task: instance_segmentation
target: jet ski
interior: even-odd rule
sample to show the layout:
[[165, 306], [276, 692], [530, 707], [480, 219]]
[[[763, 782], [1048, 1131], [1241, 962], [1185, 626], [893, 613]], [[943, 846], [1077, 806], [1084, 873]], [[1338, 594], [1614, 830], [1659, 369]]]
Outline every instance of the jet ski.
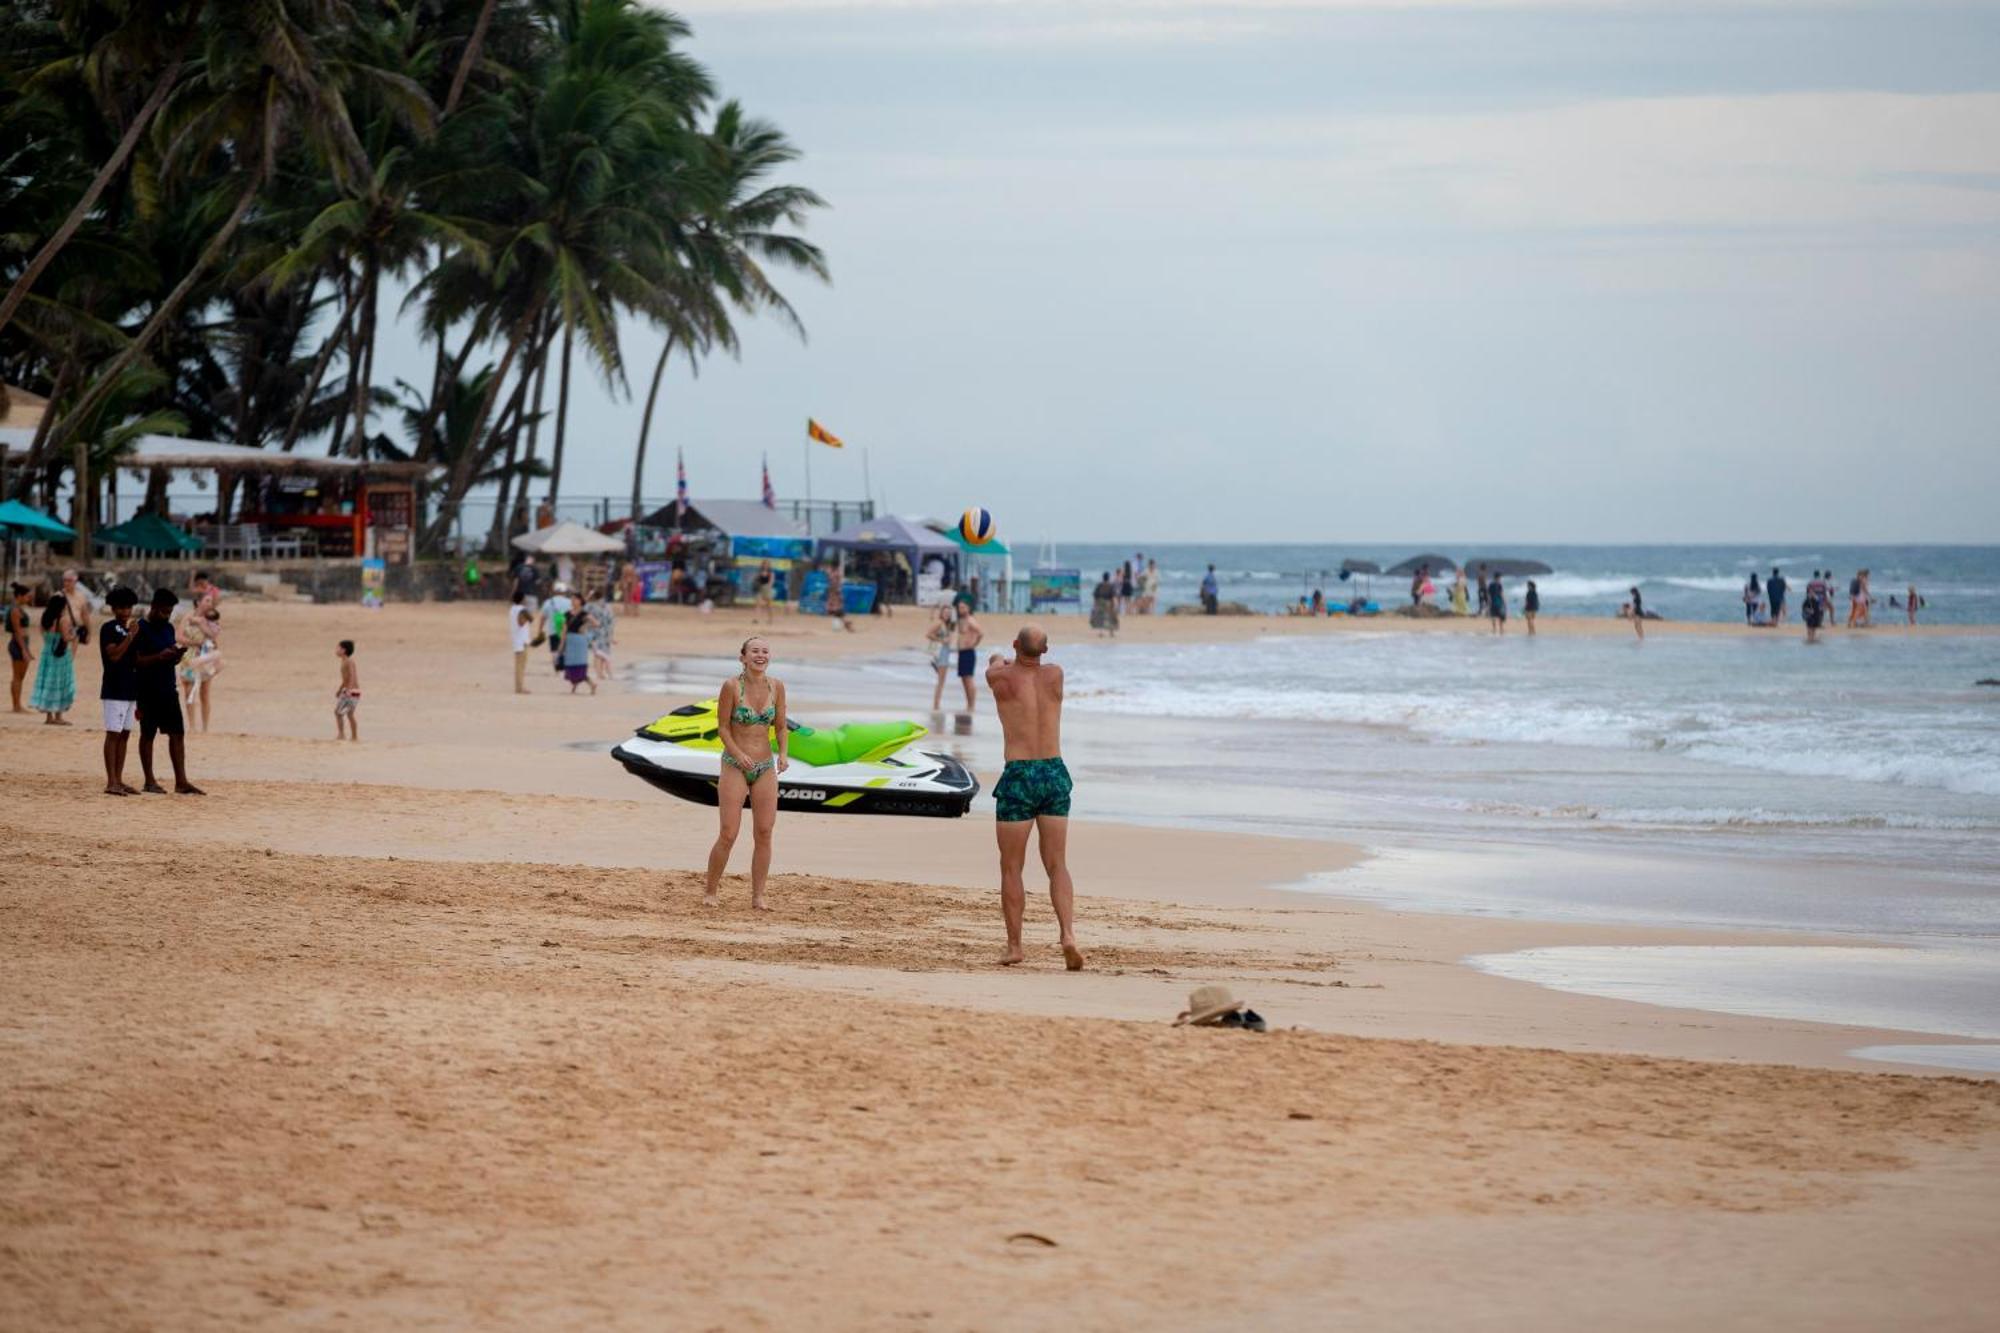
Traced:
[[[837, 813], [956, 817], [964, 815], [980, 789], [976, 777], [953, 756], [916, 745], [928, 730], [913, 722], [851, 723], [825, 730], [788, 720], [790, 767], [778, 779], [779, 808]], [[634, 737], [615, 747], [611, 755], [630, 772], [669, 794], [700, 804], [716, 806], [722, 751], [715, 698], [683, 706], [637, 729]]]

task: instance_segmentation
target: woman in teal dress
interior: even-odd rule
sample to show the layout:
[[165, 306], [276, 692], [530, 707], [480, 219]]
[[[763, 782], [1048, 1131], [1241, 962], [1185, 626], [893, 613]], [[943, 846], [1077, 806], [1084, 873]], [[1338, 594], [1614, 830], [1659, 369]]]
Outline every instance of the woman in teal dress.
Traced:
[[46, 725], [72, 726], [62, 715], [74, 705], [76, 693], [74, 664], [76, 647], [74, 625], [66, 599], [59, 594], [52, 597], [42, 613], [43, 649], [30, 703], [33, 709], [44, 712]]

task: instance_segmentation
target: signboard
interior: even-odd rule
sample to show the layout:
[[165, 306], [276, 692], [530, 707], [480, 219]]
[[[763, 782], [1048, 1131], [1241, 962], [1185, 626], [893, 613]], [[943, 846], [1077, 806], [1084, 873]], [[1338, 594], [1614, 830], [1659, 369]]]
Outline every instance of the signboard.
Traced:
[[762, 537], [736, 536], [731, 538], [731, 554], [739, 560], [785, 560], [804, 559], [810, 556], [813, 544], [810, 537]]
[[[805, 574], [796, 608], [798, 613], [809, 615], [825, 615], [827, 610], [828, 576], [824, 570], [814, 570]], [[843, 583], [842, 601], [845, 612], [850, 615], [866, 615], [872, 612], [877, 592], [875, 583], [850, 580]]]
[[672, 584], [672, 566], [666, 562], [643, 562], [637, 562], [636, 567], [641, 583], [641, 600], [653, 602], [665, 602], [670, 600]]
[[1037, 568], [1031, 571], [1029, 583], [1030, 611], [1060, 607], [1065, 604], [1073, 604], [1081, 611], [1081, 573], [1076, 569]]
[[374, 530], [374, 537], [377, 554], [387, 563], [406, 564], [410, 562], [411, 534], [407, 528], [385, 529], [379, 528]]
[[386, 561], [378, 557], [371, 557], [362, 559], [361, 570], [362, 606], [368, 609], [381, 609], [384, 603], [384, 594], [386, 586]]

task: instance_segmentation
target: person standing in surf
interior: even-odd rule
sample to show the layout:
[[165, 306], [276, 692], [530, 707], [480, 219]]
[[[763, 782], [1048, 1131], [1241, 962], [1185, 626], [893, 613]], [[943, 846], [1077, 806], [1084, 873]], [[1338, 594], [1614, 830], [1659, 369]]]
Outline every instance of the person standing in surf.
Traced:
[[995, 653], [989, 660], [987, 679], [1003, 727], [1005, 767], [995, 790], [997, 843], [1000, 857], [1002, 910], [1007, 942], [1000, 964], [1011, 967], [1024, 961], [1022, 932], [1025, 909], [1024, 868], [1030, 834], [1037, 836], [1041, 861], [1049, 877], [1051, 902], [1059, 925], [1059, 943], [1068, 971], [1081, 971], [1086, 961], [1075, 940], [1073, 921], [1074, 886], [1066, 862], [1067, 823], [1074, 785], [1061, 756], [1060, 728], [1065, 683], [1061, 666], [1044, 660], [1048, 645], [1047, 633], [1031, 623], [1017, 632], [1012, 660]]
[[770, 647], [760, 635], [745, 640], [738, 653], [743, 668], [736, 678], [723, 682], [717, 701], [718, 738], [723, 747], [718, 783], [719, 832], [709, 854], [703, 906], [718, 906], [718, 886], [740, 828], [745, 803], [751, 807], [753, 840], [751, 909], [758, 911], [770, 910], [765, 900], [778, 802], [777, 778], [789, 768], [785, 686], [768, 674]]
[[1637, 638], [1642, 641], [1645, 637], [1644, 626], [1644, 612], [1642, 595], [1638, 586], [1633, 586], [1629, 589], [1631, 616]]

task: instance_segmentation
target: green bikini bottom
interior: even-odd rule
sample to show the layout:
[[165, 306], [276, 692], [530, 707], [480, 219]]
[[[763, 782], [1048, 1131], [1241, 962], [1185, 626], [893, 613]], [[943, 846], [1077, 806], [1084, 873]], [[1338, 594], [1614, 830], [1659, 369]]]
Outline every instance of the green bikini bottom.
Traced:
[[762, 776], [775, 770], [775, 759], [763, 760], [746, 767], [725, 751], [722, 757], [722, 763], [736, 769], [744, 775], [747, 785], [754, 786]]

